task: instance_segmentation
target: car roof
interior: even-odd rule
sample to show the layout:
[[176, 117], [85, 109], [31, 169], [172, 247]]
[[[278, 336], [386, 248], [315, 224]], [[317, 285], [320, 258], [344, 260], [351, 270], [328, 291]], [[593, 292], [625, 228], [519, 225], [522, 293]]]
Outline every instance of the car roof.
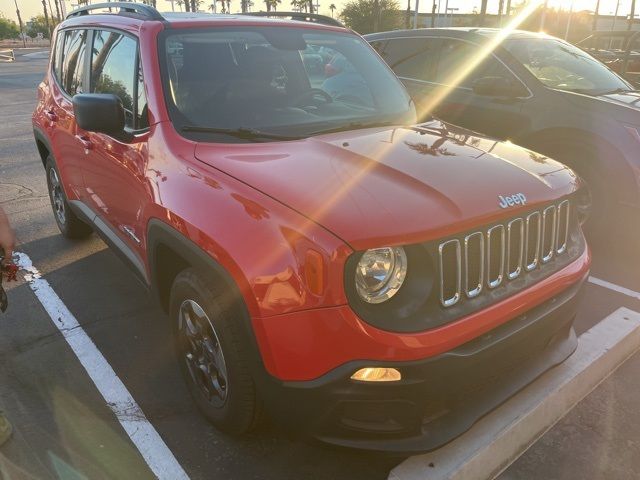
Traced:
[[95, 25], [118, 27], [128, 26], [140, 28], [145, 22], [154, 21], [161, 21], [170, 28], [183, 28], [194, 27], [239, 25], [256, 26], [280, 26], [341, 31], [350, 31], [344, 27], [324, 24], [316, 21], [303, 21], [285, 18], [270, 18], [262, 16], [253, 16], [249, 14], [215, 14], [200, 12], [159, 12], [160, 18], [148, 18], [137, 13], [121, 12], [116, 13], [102, 12], [74, 15], [72, 11], [69, 17], [61, 23], [60, 28], [71, 26], [97, 26]]
[[[370, 41], [401, 37], [415, 37], [426, 36], [447, 37], [481, 41], [491, 38], [503, 31], [501, 29], [491, 28], [463, 27], [452, 27], [450, 28], [427, 28], [417, 29], [397, 30], [365, 35], [364, 38]], [[507, 38], [545, 38], [546, 34], [520, 30], [514, 30], [508, 34]]]

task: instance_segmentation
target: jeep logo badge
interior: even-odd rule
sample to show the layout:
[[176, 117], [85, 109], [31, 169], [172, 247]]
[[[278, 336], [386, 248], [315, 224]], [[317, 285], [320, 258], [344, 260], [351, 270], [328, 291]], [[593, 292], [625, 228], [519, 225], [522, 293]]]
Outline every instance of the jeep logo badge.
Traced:
[[518, 193], [508, 196], [498, 195], [499, 202], [499, 206], [504, 209], [510, 207], [517, 205], [525, 205], [527, 201], [526, 196], [522, 193]]

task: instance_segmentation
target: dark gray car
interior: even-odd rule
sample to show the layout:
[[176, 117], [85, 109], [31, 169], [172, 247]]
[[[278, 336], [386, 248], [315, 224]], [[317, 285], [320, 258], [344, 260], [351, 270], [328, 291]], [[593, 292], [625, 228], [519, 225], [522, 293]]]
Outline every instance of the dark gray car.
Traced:
[[597, 217], [605, 218], [608, 208], [620, 205], [630, 206], [640, 213], [640, 93], [615, 73], [583, 51], [561, 40], [541, 34], [516, 31], [507, 35], [496, 29], [458, 29], [453, 28], [392, 31], [365, 36], [406, 85], [424, 118], [432, 114], [448, 122], [501, 139], [507, 139], [565, 163], [574, 168], [591, 185]]

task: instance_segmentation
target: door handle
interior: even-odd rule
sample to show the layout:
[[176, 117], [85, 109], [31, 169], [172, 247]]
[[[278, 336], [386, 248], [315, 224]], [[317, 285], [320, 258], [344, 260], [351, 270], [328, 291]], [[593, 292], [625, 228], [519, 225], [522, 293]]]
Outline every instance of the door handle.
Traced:
[[46, 110], [44, 113], [47, 118], [52, 122], [56, 122], [58, 119], [58, 117], [54, 110]]
[[76, 135], [75, 137], [83, 146], [85, 150], [85, 153], [89, 153], [87, 152], [92, 149], [92, 143], [89, 138], [83, 135]]

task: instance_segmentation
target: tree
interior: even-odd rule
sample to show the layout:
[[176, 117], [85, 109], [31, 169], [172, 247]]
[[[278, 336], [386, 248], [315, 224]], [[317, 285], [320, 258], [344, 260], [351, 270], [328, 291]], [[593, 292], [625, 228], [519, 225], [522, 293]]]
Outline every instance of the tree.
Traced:
[[6, 18], [0, 15], [0, 40], [5, 39], [14, 39], [18, 37], [20, 32], [18, 27], [16, 23], [12, 20]]
[[[350, 28], [361, 34], [373, 33], [375, 31], [374, 26], [377, 24], [379, 32], [401, 28], [402, 22], [402, 14], [397, 0], [352, 0], [344, 5], [343, 11], [339, 15], [345, 25]], [[376, 2], [378, 5], [378, 12], [376, 8]]]
[[221, 2], [221, 12], [222, 14], [227, 13], [226, 8], [226, 1], [224, 0], [217, 0], [220, 4]]
[[[38, 33], [42, 33], [45, 38], [49, 38], [50, 32], [45, 19], [44, 15], [40, 15], [33, 17], [27, 22], [26, 29], [25, 33], [31, 37], [36, 37]], [[53, 23], [51, 27], [52, 28], [58, 23], [51, 20], [49, 20]]]
[[184, 3], [184, 0], [176, 0], [176, 4], [177, 4], [180, 10], [181, 11], [182, 11], [182, 7]]
[[330, 8], [332, 19], [334, 16], [334, 10], [336, 10], [336, 5], [332, 3], [329, 7], [329, 10]]

